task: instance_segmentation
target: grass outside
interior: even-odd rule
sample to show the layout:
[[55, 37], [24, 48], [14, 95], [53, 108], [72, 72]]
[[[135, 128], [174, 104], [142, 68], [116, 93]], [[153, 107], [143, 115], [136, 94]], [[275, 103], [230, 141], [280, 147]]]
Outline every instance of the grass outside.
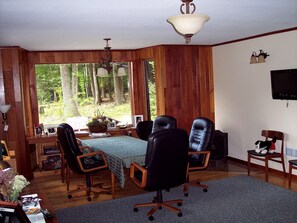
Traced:
[[[84, 117], [90, 120], [94, 116], [97, 109], [99, 109], [100, 113], [106, 116], [120, 121], [124, 124], [128, 123], [129, 125], [132, 121], [131, 116], [131, 106], [129, 101], [121, 105], [116, 105], [112, 102], [103, 102], [102, 104], [95, 107], [93, 104], [85, 104], [78, 107], [80, 115], [79, 117]], [[45, 125], [55, 125], [59, 124], [63, 122], [67, 122], [70, 117], [65, 117], [64, 112], [63, 103], [52, 103], [50, 104], [42, 105], [39, 114], [39, 122]], [[82, 126], [81, 128], [86, 128], [86, 126]]]

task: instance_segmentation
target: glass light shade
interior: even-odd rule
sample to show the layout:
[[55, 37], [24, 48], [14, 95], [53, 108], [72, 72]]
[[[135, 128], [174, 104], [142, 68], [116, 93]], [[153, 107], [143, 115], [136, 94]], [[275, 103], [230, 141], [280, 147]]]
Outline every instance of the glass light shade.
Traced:
[[182, 15], [177, 15], [169, 17], [167, 20], [167, 22], [168, 22], [173, 25], [173, 26], [177, 32], [183, 35], [193, 35], [200, 31], [200, 30], [203, 26], [205, 22], [207, 22], [210, 18], [209, 16], [201, 14], [180, 14]]
[[97, 72], [97, 76], [102, 77], [108, 77], [108, 73], [107, 70], [101, 67], [99, 67]]
[[265, 59], [265, 58], [263, 54], [260, 54], [258, 57], [258, 63], [262, 63], [266, 62]]
[[5, 105], [0, 105], [0, 112], [3, 113], [7, 113], [11, 106], [12, 105], [8, 105], [4, 104]]
[[118, 77], [122, 76], [126, 76], [127, 74], [124, 67], [120, 67], [118, 68], [118, 72], [117, 76], [120, 76]]

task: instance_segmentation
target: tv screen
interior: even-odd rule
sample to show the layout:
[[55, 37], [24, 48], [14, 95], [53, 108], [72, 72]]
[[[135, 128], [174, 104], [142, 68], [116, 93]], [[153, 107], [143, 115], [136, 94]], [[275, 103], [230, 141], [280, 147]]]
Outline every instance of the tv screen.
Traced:
[[297, 69], [286, 69], [284, 70], [272, 70], [271, 73], [271, 80], [272, 98], [275, 99], [296, 100], [297, 100]]

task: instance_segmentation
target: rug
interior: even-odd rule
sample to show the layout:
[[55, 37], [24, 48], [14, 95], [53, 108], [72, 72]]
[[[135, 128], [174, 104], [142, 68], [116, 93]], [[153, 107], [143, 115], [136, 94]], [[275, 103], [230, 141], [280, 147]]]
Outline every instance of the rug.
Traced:
[[[169, 200], [182, 198], [184, 202], [181, 208], [183, 216], [178, 218], [177, 214], [166, 210], [158, 210], [154, 215], [154, 223], [161, 223], [236, 223], [288, 223], [297, 222], [297, 213], [296, 209], [297, 199], [297, 193], [250, 177], [243, 175], [206, 182], [210, 189], [205, 194], [200, 187], [190, 187], [188, 197], [184, 197], [181, 186], [170, 190], [170, 192], [163, 191], [163, 200]], [[150, 222], [146, 215], [150, 208], [140, 208], [138, 212], [133, 212], [133, 204], [140, 203], [151, 202], [155, 192], [145, 194], [84, 205], [70, 208], [60, 209], [56, 211], [57, 218], [59, 223], [135, 223]]]

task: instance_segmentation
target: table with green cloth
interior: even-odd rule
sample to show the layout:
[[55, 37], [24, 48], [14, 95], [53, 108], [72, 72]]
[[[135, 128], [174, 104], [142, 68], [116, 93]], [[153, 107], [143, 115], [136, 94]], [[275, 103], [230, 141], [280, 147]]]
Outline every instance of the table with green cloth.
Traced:
[[147, 146], [147, 141], [146, 141], [128, 136], [114, 136], [110, 137], [98, 138], [94, 138], [83, 140], [81, 140], [82, 145], [91, 147], [94, 151], [98, 151], [98, 150], [102, 151], [105, 155], [109, 164], [109, 168], [114, 174], [118, 178], [121, 188], [124, 188], [125, 182], [125, 173], [124, 168], [130, 168], [130, 164], [133, 162], [136, 162], [141, 165], [145, 165], [145, 158]]

